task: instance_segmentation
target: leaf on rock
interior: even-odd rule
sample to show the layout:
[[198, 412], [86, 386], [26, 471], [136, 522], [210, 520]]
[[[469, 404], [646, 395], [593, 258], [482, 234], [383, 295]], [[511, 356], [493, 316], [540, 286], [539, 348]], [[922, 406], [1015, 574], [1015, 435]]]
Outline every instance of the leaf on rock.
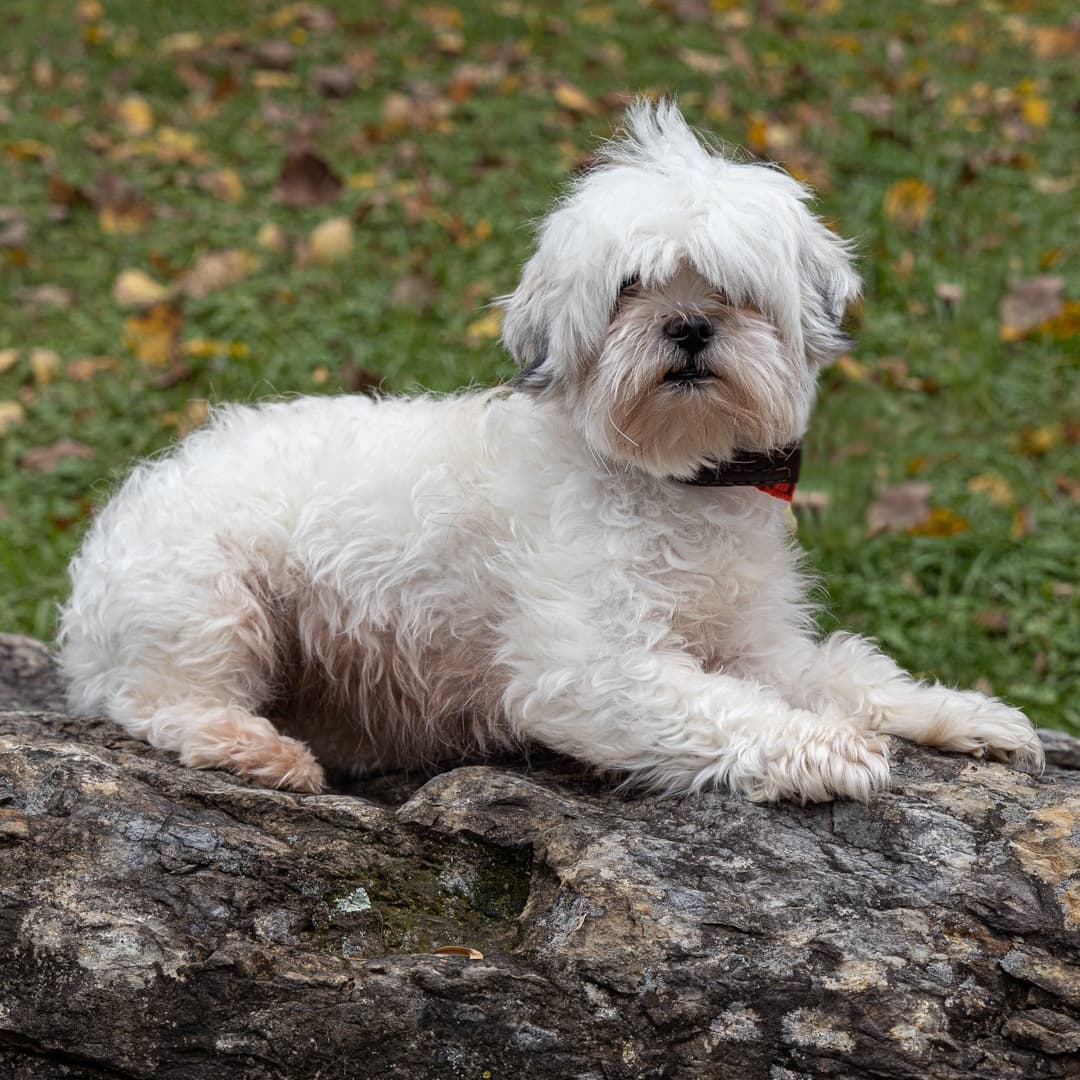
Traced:
[[344, 185], [342, 180], [325, 160], [311, 150], [301, 150], [290, 153], [284, 163], [275, 191], [276, 197], [287, 205], [302, 208], [312, 207], [334, 201], [340, 193]]
[[867, 510], [867, 528], [869, 537], [887, 531], [902, 531], [915, 528], [926, 522], [930, 515], [931, 485], [921, 482], [908, 482], [883, 490]]
[[433, 954], [438, 955], [448, 955], [464, 957], [470, 960], [483, 960], [483, 953], [475, 948], [453, 945], [447, 945], [438, 947], [432, 950]]

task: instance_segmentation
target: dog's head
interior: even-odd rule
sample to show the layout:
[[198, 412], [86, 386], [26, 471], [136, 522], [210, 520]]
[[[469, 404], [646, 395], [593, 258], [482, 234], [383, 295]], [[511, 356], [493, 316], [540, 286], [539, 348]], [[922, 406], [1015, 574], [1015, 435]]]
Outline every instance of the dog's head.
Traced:
[[592, 449], [609, 460], [630, 462], [657, 476], [687, 477], [706, 462], [727, 460], [735, 450], [771, 450], [796, 440], [805, 430], [813, 400], [816, 372], [846, 347], [840, 326], [846, 306], [860, 293], [848, 246], [808, 210], [809, 190], [779, 169], [731, 160], [699, 141], [673, 103], [638, 103], [628, 113], [625, 135], [602, 148], [597, 166], [574, 183], [540, 227], [537, 246], [516, 290], [504, 299], [503, 340], [522, 369], [517, 384], [526, 391], [561, 399]]

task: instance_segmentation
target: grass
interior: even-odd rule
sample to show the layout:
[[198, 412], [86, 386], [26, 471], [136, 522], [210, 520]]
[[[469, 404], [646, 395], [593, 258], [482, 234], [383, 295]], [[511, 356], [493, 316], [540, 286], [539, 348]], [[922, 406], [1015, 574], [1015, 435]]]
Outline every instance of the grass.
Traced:
[[[820, 188], [823, 214], [844, 234], [858, 237], [867, 289], [853, 362], [827, 373], [809, 442], [803, 487], [828, 494], [828, 507], [802, 517], [801, 536], [831, 595], [825, 622], [872, 634], [912, 670], [990, 689], [1027, 708], [1039, 723], [1080, 732], [1075, 486], [1077, 353], [1066, 319], [1003, 342], [998, 307], [1014, 278], [1062, 273], [1075, 296], [1076, 258], [1067, 248], [1077, 83], [1068, 4], [779, 2], [768, 6], [704, 1], [415, 5], [336, 4], [337, 29], [323, 30], [311, 5], [195, 0], [173, 6], [121, 0], [15, 0], [0, 11], [4, 47], [0, 70], [0, 278], [3, 306], [0, 376], [0, 400], [22, 410], [0, 438], [0, 629], [50, 637], [69, 559], [94, 507], [133, 460], [165, 445], [201, 414], [199, 402], [350, 388], [358, 371], [372, 372], [394, 391], [487, 383], [511, 374], [484, 313], [486, 299], [511, 288], [531, 241], [525, 224], [543, 212], [564, 177], [613, 126], [627, 91], [677, 92], [690, 121], [795, 170]], [[125, 318], [110, 292], [121, 271], [141, 269], [166, 285], [205, 253], [229, 248], [258, 253], [259, 263], [242, 281], [183, 303], [179, 367], [144, 363], [125, 344]], [[153, 217], [132, 233], [106, 231], [95, 205], [50, 210], [48, 175], [88, 192], [101, 172], [133, 182], [153, 207]], [[286, 149], [307, 139], [347, 182], [336, 202], [307, 209], [285, 207], [273, 194]], [[937, 535], [866, 532], [866, 511], [882, 488], [914, 478], [931, 484]], [[305, 264], [294, 245], [325, 219], [346, 216], [357, 225], [354, 253], [330, 266]], [[251, 51], [270, 38], [291, 41], [296, 59], [276, 77], [257, 76]], [[312, 84], [316, 68], [351, 63], [357, 88], [343, 100], [322, 98]], [[65, 437], [86, 449], [31, 472], [25, 454]], [[152, 109], [152, 130], [139, 137], [126, 130], [120, 103], [134, 95]], [[231, 202], [204, 189], [207, 174], [232, 168], [244, 192]], [[284, 251], [260, 250], [255, 237], [270, 222], [291, 238]], [[42, 307], [31, 290], [48, 285], [67, 289], [67, 304]], [[168, 36], [194, 32], [202, 43], [185, 56]], [[972, 479], [999, 477], [996, 503]], [[164, 128], [198, 139], [179, 153]], [[110, 361], [91, 376], [76, 363], [90, 356]], [[886, 197], [909, 180], [907, 210]], [[941, 284], [961, 287], [959, 302], [940, 299]]]

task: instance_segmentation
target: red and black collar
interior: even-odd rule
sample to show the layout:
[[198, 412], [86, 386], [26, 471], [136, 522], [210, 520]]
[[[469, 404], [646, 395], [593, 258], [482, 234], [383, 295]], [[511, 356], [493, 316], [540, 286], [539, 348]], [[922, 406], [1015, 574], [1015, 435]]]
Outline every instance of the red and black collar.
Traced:
[[693, 486], [735, 487], [752, 486], [769, 495], [791, 503], [799, 476], [801, 460], [801, 446], [797, 442], [778, 449], [764, 452], [736, 451], [733, 460], [703, 466], [691, 477], [679, 482]]

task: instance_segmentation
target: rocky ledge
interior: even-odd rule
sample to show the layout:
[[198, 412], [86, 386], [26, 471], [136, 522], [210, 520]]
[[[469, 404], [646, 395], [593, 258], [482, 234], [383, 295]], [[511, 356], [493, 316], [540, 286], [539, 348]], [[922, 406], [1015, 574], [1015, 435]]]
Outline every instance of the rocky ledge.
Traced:
[[618, 791], [555, 757], [459, 768], [431, 777], [384, 777], [317, 797], [258, 790], [224, 774], [187, 770], [102, 721], [66, 717], [48, 650], [25, 638], [0, 637], [0, 1078], [199, 1078], [641, 1078], [955, 1077], [959, 1080], [1080, 1076], [1080, 741], [1047, 731], [1048, 773], [1036, 780], [999, 765], [895, 745], [895, 787], [869, 804], [753, 806], [717, 792], [676, 801]]

